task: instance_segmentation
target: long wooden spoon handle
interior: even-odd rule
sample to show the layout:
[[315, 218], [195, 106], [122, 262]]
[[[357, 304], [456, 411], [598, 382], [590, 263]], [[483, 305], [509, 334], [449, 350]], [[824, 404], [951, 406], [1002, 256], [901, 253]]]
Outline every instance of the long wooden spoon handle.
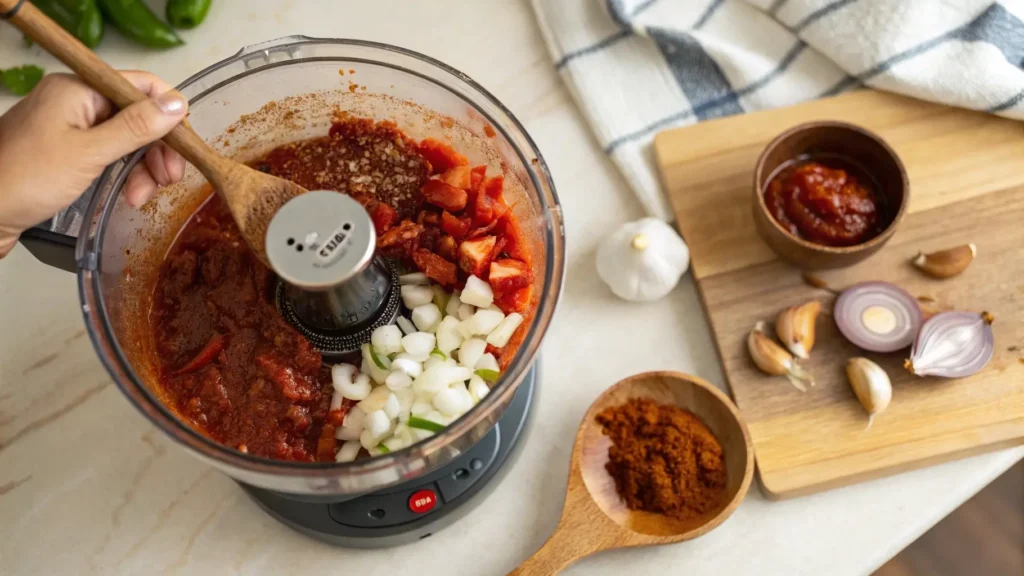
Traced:
[[[29, 2], [16, 0], [0, 0], [0, 14], [16, 11], [8, 19], [25, 34], [65, 64], [88, 84], [121, 108], [146, 99], [146, 95], [73, 36], [63, 29]], [[224, 168], [226, 160], [203, 141], [185, 122], [174, 128], [163, 140], [177, 151], [212, 181], [211, 175], [217, 173], [219, 168]]]

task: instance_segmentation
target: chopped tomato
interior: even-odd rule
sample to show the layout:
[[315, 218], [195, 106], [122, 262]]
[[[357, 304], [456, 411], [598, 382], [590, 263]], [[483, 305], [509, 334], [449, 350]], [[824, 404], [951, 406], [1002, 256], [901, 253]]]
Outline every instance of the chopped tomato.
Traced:
[[312, 385], [307, 378], [295, 373], [294, 369], [284, 361], [268, 354], [262, 353], [255, 356], [255, 363], [269, 378], [272, 382], [276, 384], [283, 395], [291, 401], [309, 401], [313, 396]]
[[173, 373], [177, 375], [183, 374], [196, 371], [210, 364], [224, 348], [225, 341], [223, 335], [215, 333], [198, 353], [188, 362], [183, 366]]
[[449, 211], [444, 211], [441, 216], [441, 228], [444, 232], [457, 239], [465, 238], [471, 225], [471, 218], [459, 218], [453, 215]]
[[453, 212], [458, 212], [465, 208], [468, 200], [468, 196], [466, 191], [455, 187], [442, 181], [432, 179], [427, 181], [421, 189], [425, 201], [446, 210]]
[[495, 294], [506, 294], [528, 286], [532, 281], [532, 271], [526, 263], [511, 259], [494, 260], [490, 265], [490, 271], [488, 280]]
[[452, 186], [465, 190], [471, 188], [471, 168], [467, 165], [463, 165], [453, 167], [440, 176], [440, 180]]
[[528, 264], [532, 263], [529, 247], [526, 243], [521, 230], [516, 219], [509, 214], [509, 217], [502, 218], [501, 237], [506, 239], [505, 253], [512, 258], [526, 262]]
[[473, 208], [473, 225], [482, 227], [490, 224], [504, 215], [507, 209], [502, 203], [486, 194], [478, 194], [475, 200]]
[[458, 250], [458, 257], [459, 267], [468, 274], [484, 278], [491, 260], [491, 255], [497, 240], [495, 236], [485, 236], [477, 239], [463, 241]]
[[489, 233], [499, 225], [500, 221], [499, 220], [495, 220], [491, 222], [491, 223], [479, 228], [474, 229], [468, 233], [467, 238], [473, 238], [479, 237]]
[[419, 144], [418, 149], [421, 155], [428, 161], [432, 168], [432, 174], [438, 174], [443, 173], [456, 166], [468, 165], [468, 159], [457, 152], [449, 145], [432, 138], [426, 138]]
[[485, 349], [485, 353], [491, 354], [495, 356], [500, 356], [501, 352], [502, 352], [503, 348], [499, 348], [492, 345], [488, 343]]
[[498, 199], [502, 196], [503, 188], [503, 176], [499, 175], [494, 177], [489, 178], [484, 182], [483, 187], [484, 193], [492, 198]]
[[496, 295], [494, 304], [506, 314], [510, 314], [513, 312], [522, 312], [526, 310], [532, 298], [532, 286], [527, 286], [518, 290], [504, 294]]
[[457, 270], [455, 264], [446, 260], [440, 256], [424, 249], [417, 249], [412, 256], [413, 260], [417, 267], [429, 277], [444, 286], [450, 286], [458, 283]]
[[471, 169], [471, 173], [470, 188], [473, 190], [478, 190], [485, 179], [486, 169], [487, 169], [486, 165], [480, 165]]
[[507, 241], [504, 237], [498, 237], [494, 247], [493, 247], [490, 255], [490, 259], [492, 262], [498, 258], [498, 257], [503, 251]]
[[398, 216], [397, 212], [389, 205], [383, 202], [376, 202], [373, 206], [368, 208], [369, 212], [378, 236], [383, 234], [390, 230]]
[[437, 251], [439, 255], [449, 261], [454, 262], [457, 260], [457, 244], [454, 238], [449, 235], [444, 235], [439, 240], [437, 246]]
[[424, 230], [423, 226], [419, 225], [408, 220], [404, 220], [396, 227], [391, 229], [383, 235], [378, 238], [378, 246], [381, 248], [386, 248], [397, 245], [403, 242], [413, 240], [419, 236]]

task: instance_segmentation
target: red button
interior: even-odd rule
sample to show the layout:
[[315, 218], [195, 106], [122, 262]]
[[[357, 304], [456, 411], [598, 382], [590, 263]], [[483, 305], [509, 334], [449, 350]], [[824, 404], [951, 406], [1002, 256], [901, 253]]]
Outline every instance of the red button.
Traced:
[[409, 507], [412, 512], [419, 514], [428, 512], [434, 508], [437, 502], [436, 494], [431, 489], [423, 489], [412, 494], [409, 500]]

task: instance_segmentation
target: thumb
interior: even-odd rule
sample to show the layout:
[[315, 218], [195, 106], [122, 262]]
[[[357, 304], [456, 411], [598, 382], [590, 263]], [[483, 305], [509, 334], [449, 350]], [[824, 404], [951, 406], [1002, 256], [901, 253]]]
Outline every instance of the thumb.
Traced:
[[111, 118], [87, 131], [88, 149], [96, 160], [105, 166], [132, 152], [162, 138], [185, 118], [188, 106], [187, 99], [177, 90], [170, 91], [136, 103], [122, 110]]

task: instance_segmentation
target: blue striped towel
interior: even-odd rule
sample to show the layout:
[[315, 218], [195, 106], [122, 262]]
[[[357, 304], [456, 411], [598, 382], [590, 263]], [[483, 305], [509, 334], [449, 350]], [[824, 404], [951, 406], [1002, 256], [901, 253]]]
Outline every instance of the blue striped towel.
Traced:
[[651, 143], [656, 132], [717, 117], [782, 106], [865, 86], [1024, 120], [1024, 0], [792, 0], [533, 0], [544, 37], [560, 72], [600, 142], [651, 214], [666, 220], [675, 219], [656, 176]]

